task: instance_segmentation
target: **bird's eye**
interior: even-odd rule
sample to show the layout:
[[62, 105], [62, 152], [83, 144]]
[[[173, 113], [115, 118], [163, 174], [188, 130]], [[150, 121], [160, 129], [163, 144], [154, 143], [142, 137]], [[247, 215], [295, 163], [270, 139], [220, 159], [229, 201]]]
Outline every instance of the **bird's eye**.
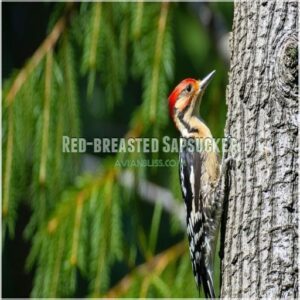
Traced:
[[186, 88], [187, 93], [188, 92], [191, 92], [192, 88], [192, 85], [190, 84], [188, 84]]

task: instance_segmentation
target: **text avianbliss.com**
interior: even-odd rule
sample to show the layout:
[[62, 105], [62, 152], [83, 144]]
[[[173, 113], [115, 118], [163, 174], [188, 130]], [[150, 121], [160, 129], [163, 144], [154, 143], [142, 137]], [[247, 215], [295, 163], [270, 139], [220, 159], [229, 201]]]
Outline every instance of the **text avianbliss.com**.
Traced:
[[[210, 152], [219, 152], [226, 143], [227, 138], [211, 138], [199, 139], [189, 138], [191, 139], [183, 138], [172, 138], [168, 136], [165, 136], [160, 139], [156, 138], [96, 138], [90, 140], [80, 137], [76, 137], [62, 136], [62, 151], [65, 153], [84, 153], [88, 151], [96, 153], [132, 153], [136, 152], [147, 153], [152, 153], [163, 152], [168, 153], [179, 152], [184, 148], [192, 152], [199, 152], [203, 151]], [[230, 138], [230, 146], [232, 151], [236, 144], [235, 139]]]

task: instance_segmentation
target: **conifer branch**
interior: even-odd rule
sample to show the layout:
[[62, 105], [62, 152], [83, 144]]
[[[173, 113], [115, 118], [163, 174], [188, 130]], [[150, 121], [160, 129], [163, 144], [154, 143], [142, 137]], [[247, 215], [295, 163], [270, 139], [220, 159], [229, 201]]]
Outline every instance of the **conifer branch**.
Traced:
[[65, 29], [69, 15], [70, 9], [73, 5], [72, 3], [69, 3], [66, 14], [59, 19], [53, 28], [51, 32], [40, 46], [35, 52], [23, 69], [19, 72], [7, 94], [5, 102], [8, 106], [12, 104], [17, 94], [29, 76], [33, 71], [39, 64], [48, 52], [53, 49], [62, 33]]
[[170, 263], [182, 256], [186, 250], [186, 241], [182, 241], [161, 253], [157, 255], [150, 260], [143, 264], [137, 267], [127, 275], [116, 285], [111, 289], [108, 292], [104, 297], [111, 298], [116, 298], [120, 297], [126, 293], [129, 289], [136, 276], [145, 277], [150, 275], [148, 274], [153, 274], [160, 275]]
[[136, 5], [137, 5], [136, 22], [135, 21], [134, 32], [134, 37], [135, 39], [139, 39], [141, 34], [142, 20], [143, 20], [144, 2], [142, 1], [138, 1]]
[[[110, 217], [111, 217], [108, 211], [104, 210], [105, 212], [103, 215], [103, 222], [102, 226], [106, 230], [102, 232], [104, 239], [103, 237], [102, 244], [100, 241], [100, 248], [98, 253], [102, 255], [98, 255], [97, 266], [96, 271], [95, 282], [93, 290], [93, 295], [95, 295], [100, 294], [102, 281], [101, 278], [103, 275], [104, 260], [107, 253], [107, 246], [108, 242], [111, 238], [111, 227], [107, 225], [109, 225]], [[114, 179], [114, 174], [110, 171], [107, 176], [107, 183], [105, 187], [106, 193], [105, 191], [105, 196], [103, 200], [104, 201], [104, 205], [106, 209], [111, 207], [112, 201], [112, 189], [113, 187], [112, 182]]]
[[83, 204], [85, 197], [84, 191], [83, 191], [78, 194], [76, 201], [76, 208], [75, 213], [74, 228], [72, 242], [71, 254], [70, 261], [71, 265], [73, 266], [77, 265], [78, 261], [77, 254], [78, 256], [79, 238], [79, 231], [80, 233], [82, 214]]
[[151, 85], [150, 104], [151, 102], [150, 111], [150, 119], [153, 123], [155, 121], [157, 105], [158, 92], [159, 82], [159, 76], [161, 65], [161, 55], [163, 44], [164, 36], [166, 28], [167, 19], [169, 6], [169, 2], [163, 2], [161, 5], [161, 9], [159, 18], [158, 23], [158, 30], [157, 37], [155, 45], [155, 51], [153, 68], [152, 73]]
[[56, 147], [55, 148], [55, 162], [56, 172], [58, 175], [61, 171], [62, 157], [61, 153], [62, 145], [62, 140], [64, 123], [63, 106], [63, 102], [61, 101], [59, 101], [58, 106], [58, 117], [56, 130], [55, 143]]
[[3, 189], [4, 193], [3, 198], [3, 202], [2, 213], [3, 217], [7, 216], [9, 208], [10, 190], [11, 175], [13, 151], [14, 151], [13, 146], [13, 133], [14, 135], [13, 126], [14, 126], [13, 121], [13, 106], [11, 105], [8, 109], [8, 135], [6, 153], [6, 157], [4, 177], [4, 184]]
[[64, 76], [65, 82], [65, 89], [66, 105], [68, 110], [70, 126], [72, 131], [71, 135], [77, 136], [79, 132], [78, 114], [77, 101], [77, 88], [75, 84], [76, 80], [74, 71], [75, 67], [74, 62], [73, 52], [70, 44], [68, 32], [66, 32], [63, 37], [62, 49], [63, 69]]
[[100, 176], [99, 176], [92, 180], [78, 191], [74, 194], [72, 192], [68, 199], [65, 199], [68, 201], [62, 201], [57, 207], [51, 219], [48, 221], [47, 226], [47, 230], [48, 234], [55, 234], [55, 233], [59, 226], [61, 221], [68, 217], [70, 211], [74, 206], [74, 201], [76, 201], [80, 195], [80, 197], [82, 197], [80, 205], [83, 205], [85, 201], [89, 200], [92, 193], [95, 188], [99, 189], [105, 182], [107, 180], [107, 176], [105, 174]]
[[45, 83], [44, 104], [43, 114], [42, 135], [41, 161], [40, 165], [39, 176], [39, 184], [43, 186], [46, 180], [46, 172], [48, 152], [49, 135], [50, 117], [51, 88], [52, 76], [52, 72], [53, 56], [52, 49], [50, 49], [46, 57]]
[[90, 68], [94, 68], [96, 67], [96, 63], [97, 47], [99, 39], [100, 21], [102, 8], [102, 4], [98, 2], [96, 2], [94, 6], [93, 24], [92, 28], [91, 41], [91, 45], [89, 59], [89, 66]]
[[88, 96], [91, 96], [93, 91], [96, 74], [97, 55], [98, 45], [100, 39], [99, 36], [101, 17], [102, 9], [102, 5], [100, 2], [96, 2], [94, 6], [95, 6], [93, 14], [92, 23], [91, 44], [89, 51], [88, 64], [88, 66], [90, 70], [88, 81], [88, 85], [87, 92]]
[[56, 261], [53, 274], [53, 278], [52, 283], [53, 283], [51, 287], [52, 296], [50, 296], [54, 298], [57, 297], [57, 289], [59, 281], [60, 273], [62, 262], [65, 245], [65, 240], [64, 231], [60, 229], [60, 233], [58, 245], [57, 250], [58, 248], [58, 252], [56, 256]]
[[146, 298], [147, 294], [148, 291], [150, 286], [151, 280], [150, 276], [146, 276], [143, 281], [141, 285], [140, 293], [139, 294], [139, 298]]
[[99, 252], [97, 263], [96, 273], [93, 290], [93, 297], [97, 297], [96, 295], [100, 294], [101, 288], [101, 282], [102, 284], [101, 278], [104, 274], [103, 269], [105, 256], [107, 253], [106, 249], [107, 245], [106, 243], [100, 243]]

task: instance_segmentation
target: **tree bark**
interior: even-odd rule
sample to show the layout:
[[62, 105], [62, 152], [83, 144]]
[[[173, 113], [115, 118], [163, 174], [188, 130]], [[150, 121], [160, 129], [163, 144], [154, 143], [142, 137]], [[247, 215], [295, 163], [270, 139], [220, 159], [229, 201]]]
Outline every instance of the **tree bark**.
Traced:
[[231, 51], [231, 63], [227, 93], [228, 110], [226, 132], [237, 140], [237, 153], [230, 153], [235, 161], [230, 172], [231, 184], [227, 201], [225, 205], [225, 215], [223, 233], [223, 247], [221, 297], [239, 297], [298, 298], [298, 292], [298, 160], [298, 6], [298, 2], [272, 1], [239, 1], [235, 3], [234, 12], [233, 30], [230, 43]]

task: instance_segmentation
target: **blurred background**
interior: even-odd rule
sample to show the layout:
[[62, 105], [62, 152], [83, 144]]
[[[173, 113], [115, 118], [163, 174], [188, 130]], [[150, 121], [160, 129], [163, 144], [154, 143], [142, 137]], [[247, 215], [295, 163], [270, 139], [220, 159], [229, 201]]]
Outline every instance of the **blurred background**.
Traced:
[[[177, 153], [95, 153], [88, 148], [88, 153], [62, 153], [62, 136], [84, 137], [89, 140], [100, 137], [179, 137], [169, 117], [167, 96], [177, 84], [186, 77], [201, 78], [216, 69], [216, 75], [206, 92], [201, 107], [201, 114], [215, 137], [222, 137], [226, 114], [225, 94], [229, 61], [228, 39], [233, 17], [233, 3], [210, 3], [11, 3], [3, 2], [2, 7], [2, 156], [2, 297], [199, 297], [190, 262], [184, 220], [184, 209], [179, 186], [178, 167], [116, 167], [116, 160], [177, 159]], [[215, 285], [219, 286], [219, 264], [216, 256], [215, 273]]]

